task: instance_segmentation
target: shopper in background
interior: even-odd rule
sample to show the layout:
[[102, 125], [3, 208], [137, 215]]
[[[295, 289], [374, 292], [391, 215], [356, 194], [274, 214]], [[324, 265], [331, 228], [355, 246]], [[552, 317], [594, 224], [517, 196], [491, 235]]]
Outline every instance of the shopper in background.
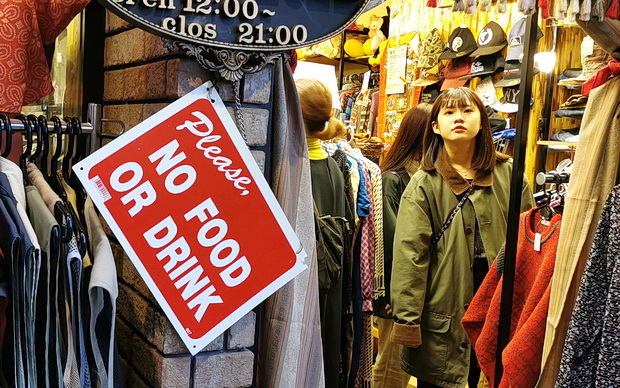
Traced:
[[400, 363], [400, 357], [399, 346], [389, 341], [394, 322], [391, 314], [390, 297], [390, 287], [394, 233], [399, 205], [401, 196], [413, 175], [418, 170], [422, 156], [422, 143], [425, 127], [431, 112], [431, 104], [421, 103], [410, 110], [406, 113], [400, 125], [396, 139], [385, 157], [381, 166], [383, 181], [383, 214], [384, 256], [386, 296], [375, 301], [374, 311], [379, 335], [379, 344], [373, 374], [373, 388], [406, 388], [411, 376], [402, 370]]
[[[418, 388], [433, 387], [477, 386], [480, 374], [478, 363], [461, 323], [465, 311], [505, 240], [512, 166], [511, 158], [495, 151], [488, 115], [480, 98], [470, 89], [461, 87], [447, 90], [438, 97], [432, 109], [424, 137], [424, 151], [419, 171], [413, 176], [402, 196], [395, 229], [391, 292], [391, 301], [395, 323], [392, 333], [392, 341], [401, 345], [401, 367], [408, 373], [418, 378]], [[522, 190], [522, 209], [530, 209], [534, 204], [529, 186], [525, 181]]]
[[[346, 201], [345, 184], [344, 177], [337, 164], [322, 148], [320, 140], [330, 140], [345, 133], [345, 128], [343, 123], [332, 117], [332, 96], [327, 85], [316, 79], [296, 79], [296, 84], [303, 116], [310, 161], [313, 200], [320, 216], [345, 217], [349, 222], [353, 218]], [[342, 315], [342, 275], [330, 289], [319, 292], [319, 297], [324, 367], [325, 373], [325, 384], [327, 388], [339, 386], [340, 374], [341, 325]]]

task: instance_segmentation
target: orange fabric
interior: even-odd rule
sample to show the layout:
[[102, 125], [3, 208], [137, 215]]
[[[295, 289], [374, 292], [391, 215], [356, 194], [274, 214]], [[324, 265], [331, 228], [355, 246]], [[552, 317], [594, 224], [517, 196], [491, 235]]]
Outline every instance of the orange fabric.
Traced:
[[[514, 292], [510, 334], [511, 339], [502, 354], [504, 373], [499, 388], [534, 388], [540, 372], [546, 321], [550, 297], [551, 284], [560, 229], [561, 215], [555, 215], [551, 220], [549, 226], [540, 225], [540, 214], [533, 209], [522, 214], [520, 218], [521, 223], [518, 242], [514, 286]], [[480, 288], [474, 297], [462, 321], [463, 326], [475, 350], [482, 372], [486, 375], [491, 386], [495, 386], [495, 365], [497, 345], [497, 334], [503, 280], [498, 276], [497, 259], [492, 265]], [[534, 249], [535, 236], [532, 225], [538, 225], [537, 230], [542, 231], [540, 252]]]
[[63, 31], [74, 17], [88, 4], [89, 0], [12, 0], [10, 1], [0, 1], [0, 65], [0, 112], [19, 113], [23, 105], [33, 102], [53, 92], [50, 74], [43, 46], [54, 42], [55, 38]]

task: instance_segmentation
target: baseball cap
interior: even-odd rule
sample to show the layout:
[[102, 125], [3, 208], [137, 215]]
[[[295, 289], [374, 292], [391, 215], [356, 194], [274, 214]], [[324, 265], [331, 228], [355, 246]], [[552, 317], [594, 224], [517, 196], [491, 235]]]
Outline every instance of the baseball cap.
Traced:
[[487, 77], [480, 82], [476, 88], [475, 92], [480, 98], [485, 106], [489, 106], [494, 104], [498, 101], [495, 88], [493, 84], [492, 77]]
[[476, 41], [470, 29], [466, 27], [456, 27], [451, 34], [446, 48], [440, 56], [439, 59], [453, 59], [468, 55], [477, 49]]
[[440, 94], [440, 88], [438, 83], [437, 83], [426, 86], [423, 90], [421, 96], [421, 102], [430, 103], [430, 104], [434, 103]]
[[457, 58], [449, 60], [444, 69], [444, 77], [445, 79], [441, 87], [441, 91], [443, 91], [451, 88], [455, 88], [464, 86], [468, 81], [460, 78], [468, 75], [471, 69], [470, 58], [466, 56], [465, 57]]
[[518, 85], [513, 87], [507, 87], [503, 89], [504, 95], [499, 101], [492, 105], [492, 108], [499, 112], [508, 113], [514, 113], [518, 111], [518, 96], [520, 89]]
[[415, 86], [427, 86], [438, 82], [442, 79], [441, 75], [440, 66], [436, 65], [435, 67], [428, 69], [422, 69], [420, 76], [410, 85]]
[[500, 51], [508, 44], [506, 35], [503, 29], [498, 23], [491, 21], [480, 31], [477, 42], [478, 48], [469, 55], [473, 57], [483, 55], [488, 55], [496, 53]]
[[[524, 48], [526, 29], [526, 18], [522, 18], [516, 22], [511, 29], [508, 36], [508, 43], [509, 47], [508, 52], [506, 57], [506, 61], [516, 60], [520, 61], [523, 54]], [[536, 25], [537, 31], [537, 40], [541, 38], [543, 34], [540, 28]]]
[[417, 67], [425, 69], [430, 69], [437, 65], [439, 61], [439, 57], [443, 51], [445, 46], [445, 43], [437, 28], [435, 28], [420, 42], [420, 47]]
[[470, 75], [461, 78], [465, 80], [473, 78], [492, 74], [499, 69], [503, 69], [505, 66], [505, 61], [501, 53], [498, 53], [490, 55], [480, 56], [473, 61], [471, 65]]
[[[507, 61], [504, 70], [503, 75], [504, 73], [503, 79], [494, 84], [496, 88], [503, 87], [507, 87], [514, 86], [520, 84], [521, 74], [521, 69], [522, 63], [515, 61]], [[534, 66], [533, 71], [534, 75], [539, 73], [539, 70]]]
[[[513, 87], [507, 87], [503, 89], [504, 95], [498, 102], [492, 105], [492, 108], [499, 112], [508, 113], [514, 113], [518, 111], [518, 98], [520, 91], [520, 86], [515, 86]], [[530, 102], [531, 106], [533, 103], [533, 97]]]

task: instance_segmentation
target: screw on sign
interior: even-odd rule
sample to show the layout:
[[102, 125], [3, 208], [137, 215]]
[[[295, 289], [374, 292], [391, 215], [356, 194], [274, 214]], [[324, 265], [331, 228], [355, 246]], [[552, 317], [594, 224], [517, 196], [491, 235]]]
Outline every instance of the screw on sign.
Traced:
[[222, 102], [208, 83], [173, 103], [90, 156], [73, 168], [158, 302], [191, 352], [200, 350], [272, 293], [306, 268], [303, 262], [305, 255], [299, 242]]

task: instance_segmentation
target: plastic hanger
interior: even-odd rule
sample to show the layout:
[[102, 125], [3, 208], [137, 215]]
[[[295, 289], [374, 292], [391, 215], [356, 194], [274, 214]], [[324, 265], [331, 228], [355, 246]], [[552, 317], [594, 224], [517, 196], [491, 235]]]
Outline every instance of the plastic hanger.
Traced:
[[58, 169], [58, 160], [61, 154], [62, 150], [62, 124], [60, 120], [57, 116], [52, 116], [51, 121], [53, 122], [54, 128], [52, 132], [56, 135], [56, 147], [53, 155], [51, 159], [51, 169], [50, 174], [54, 174]]
[[66, 153], [63, 157], [62, 166], [62, 171], [65, 177], [68, 177], [70, 173], [70, 169], [71, 159], [73, 157], [75, 150], [75, 140], [76, 136], [75, 129], [75, 122], [70, 117], [65, 117], [64, 120], [66, 124], [68, 137], [68, 144]]
[[43, 174], [43, 176], [47, 178], [48, 174], [48, 167], [49, 159], [48, 161], [49, 153], [49, 136], [47, 124], [47, 118], [42, 115], [38, 117], [39, 125], [41, 129], [41, 140], [40, 144], [42, 149], [41, 158], [39, 163], [39, 167]]
[[29, 160], [34, 163], [37, 164], [38, 159], [42, 152], [42, 131], [41, 124], [38, 119], [35, 115], [28, 115], [27, 118], [32, 128], [36, 133], [37, 136], [35, 152], [30, 156]]
[[22, 123], [25, 131], [26, 147], [19, 158], [19, 164], [24, 176], [24, 181], [29, 182], [27, 171], [27, 165], [26, 161], [30, 156], [32, 152], [33, 141], [32, 132], [32, 128], [30, 123], [26, 116], [21, 114], [16, 116]]
[[0, 118], [3, 122], [3, 130], [4, 130], [6, 134], [5, 143], [4, 147], [5, 147], [4, 151], [1, 155], [1, 156], [6, 158], [10, 154], [12, 146], [12, 129], [10, 119], [4, 114], [0, 114]]
[[[73, 127], [76, 137], [75, 154], [71, 160], [71, 166], [75, 165], [87, 155], [87, 148], [89, 144], [90, 136], [83, 134], [80, 121], [76, 118], [72, 118]], [[75, 192], [76, 194], [76, 200], [78, 211], [81, 214], [84, 208], [84, 204], [86, 199], [86, 193], [81, 183], [75, 174], [71, 171], [68, 182]]]

